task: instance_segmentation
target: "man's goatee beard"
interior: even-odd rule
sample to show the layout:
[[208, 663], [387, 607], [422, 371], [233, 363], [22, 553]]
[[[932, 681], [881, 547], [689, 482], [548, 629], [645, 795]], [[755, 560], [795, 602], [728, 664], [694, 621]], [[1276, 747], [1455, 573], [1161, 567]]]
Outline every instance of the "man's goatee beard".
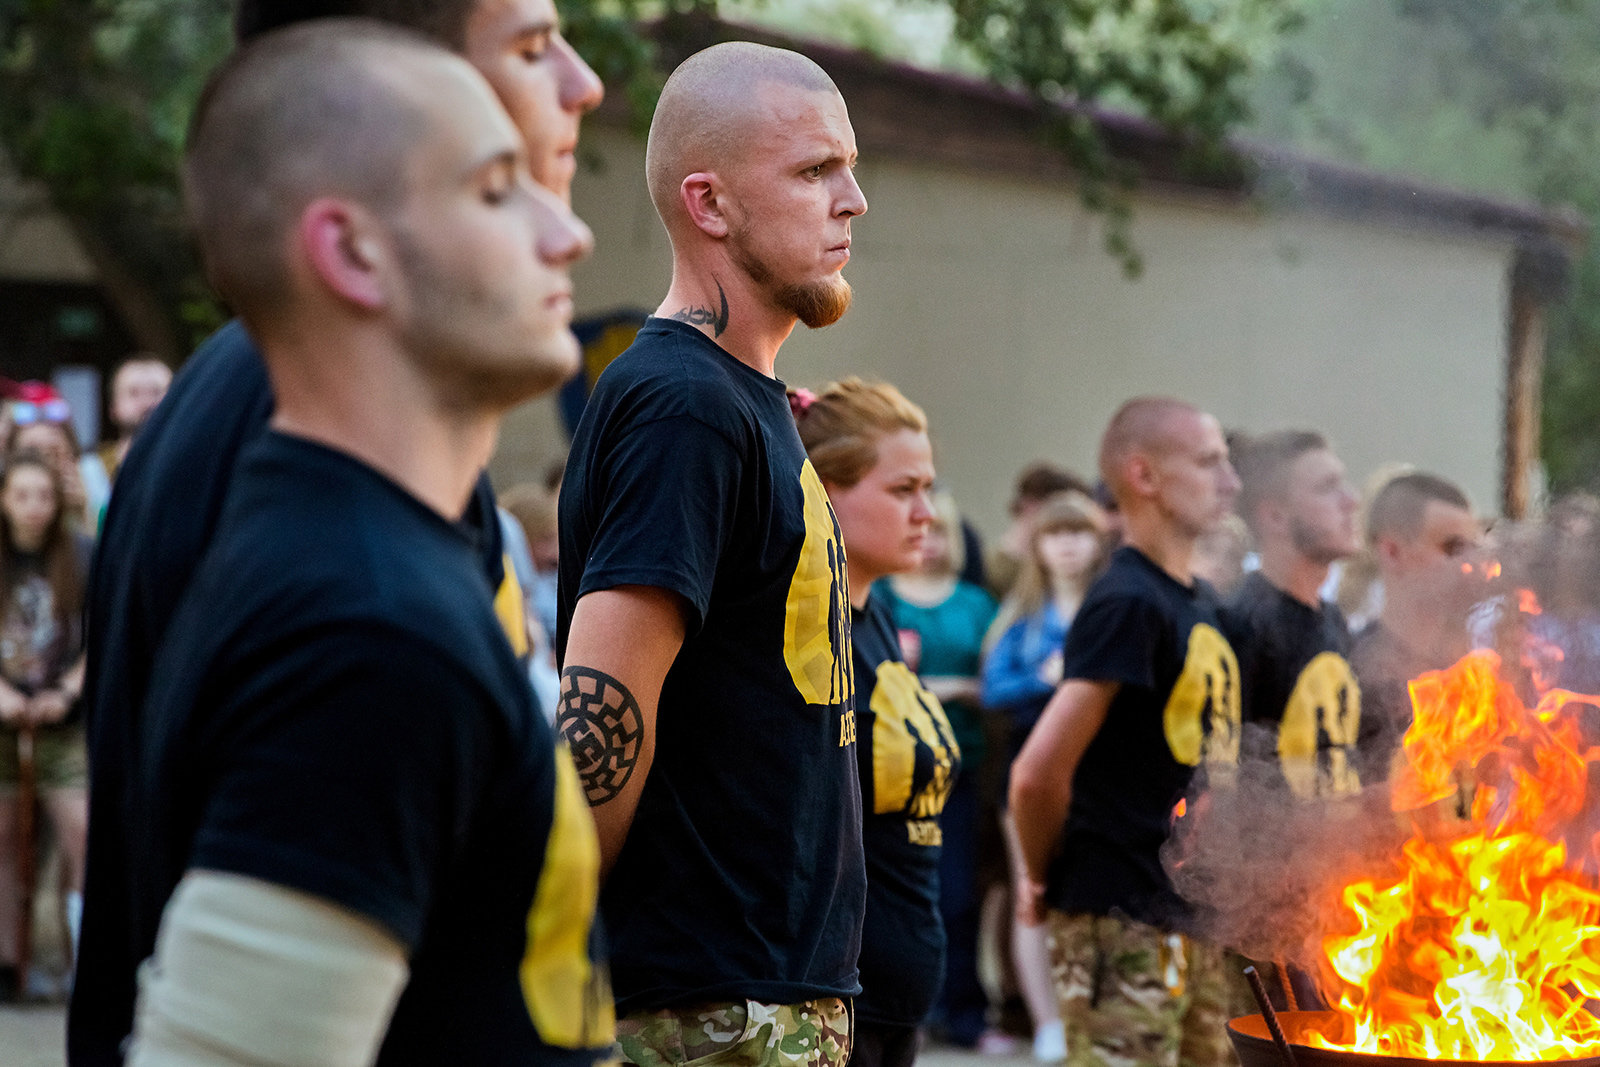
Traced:
[[841, 277], [835, 276], [828, 281], [806, 285], [791, 285], [782, 287], [774, 295], [774, 301], [779, 307], [792, 313], [809, 328], [815, 329], [833, 324], [846, 312], [852, 302], [853, 292], [849, 283]]

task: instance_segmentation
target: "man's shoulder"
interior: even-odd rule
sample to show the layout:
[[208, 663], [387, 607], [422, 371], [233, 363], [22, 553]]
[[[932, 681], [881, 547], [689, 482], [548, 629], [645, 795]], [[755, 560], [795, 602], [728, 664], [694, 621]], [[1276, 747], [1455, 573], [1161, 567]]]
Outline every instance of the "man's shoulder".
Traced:
[[314, 444], [268, 434], [245, 449], [225, 513], [197, 581], [198, 595], [270, 609], [282, 605], [287, 619], [299, 614], [313, 624], [339, 619], [382, 623], [428, 636], [447, 635], [486, 617], [487, 582], [463, 533], [357, 459]]
[[770, 380], [756, 381], [757, 373], [734, 359], [697, 330], [668, 320], [650, 319], [630, 347], [618, 356], [601, 374], [590, 403], [614, 419], [623, 419], [632, 427], [653, 419], [690, 418], [727, 432], [747, 426], [763, 405], [751, 406], [752, 395], [782, 389]]

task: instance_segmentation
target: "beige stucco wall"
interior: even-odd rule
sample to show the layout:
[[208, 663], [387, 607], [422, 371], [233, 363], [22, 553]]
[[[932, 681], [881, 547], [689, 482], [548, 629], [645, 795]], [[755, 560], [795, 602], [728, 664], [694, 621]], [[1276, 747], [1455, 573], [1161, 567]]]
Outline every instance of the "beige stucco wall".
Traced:
[[[1139, 203], [1135, 233], [1147, 265], [1143, 279], [1131, 283], [1102, 251], [1097, 223], [1081, 210], [1071, 189], [1039, 182], [944, 172], [867, 158], [857, 171], [871, 208], [856, 224], [850, 277], [857, 304], [840, 324], [819, 332], [798, 331], [780, 354], [779, 375], [794, 384], [815, 385], [847, 372], [888, 378], [928, 408], [942, 473], [981, 528], [999, 530], [1014, 471], [1033, 458], [1051, 458], [1089, 473], [1100, 429], [1121, 399], [1142, 392], [1170, 393], [1198, 401], [1229, 425], [1258, 430], [1288, 425], [1318, 427], [1334, 437], [1357, 479], [1389, 460], [1407, 460], [1458, 479], [1485, 511], [1496, 504], [1509, 245], [1290, 214], [1266, 215], [1194, 200], [1152, 199]], [[667, 243], [642, 186], [642, 146], [616, 130], [590, 127], [584, 146], [604, 160], [603, 169], [578, 176], [574, 206], [596, 231], [597, 253], [575, 273], [581, 315], [631, 305], [653, 308], [666, 288], [670, 267]], [[517, 413], [508, 425], [494, 470], [501, 484], [529, 474], [562, 447], [552, 403], [542, 400]]]

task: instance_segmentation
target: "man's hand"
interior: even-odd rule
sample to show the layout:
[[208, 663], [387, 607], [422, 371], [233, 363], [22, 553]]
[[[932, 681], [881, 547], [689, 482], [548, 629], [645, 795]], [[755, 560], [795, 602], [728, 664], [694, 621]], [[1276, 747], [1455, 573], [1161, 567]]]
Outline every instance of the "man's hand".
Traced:
[[1033, 927], [1041, 925], [1045, 921], [1046, 905], [1044, 900], [1045, 886], [1043, 882], [1025, 876], [1020, 880], [1016, 890], [1016, 919], [1022, 926]]

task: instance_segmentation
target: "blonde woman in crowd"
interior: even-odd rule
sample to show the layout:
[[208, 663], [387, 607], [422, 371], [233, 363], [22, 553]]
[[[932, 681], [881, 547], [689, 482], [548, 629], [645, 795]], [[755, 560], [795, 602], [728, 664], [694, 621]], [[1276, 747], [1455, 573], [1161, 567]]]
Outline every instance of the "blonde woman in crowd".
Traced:
[[[1006, 714], [1008, 731], [1007, 769], [1031, 731], [1062, 678], [1062, 652], [1066, 634], [1088, 588], [1105, 565], [1108, 544], [1104, 517], [1093, 501], [1081, 493], [1069, 492], [1050, 497], [1038, 510], [1016, 585], [1003, 603], [988, 636], [982, 675], [982, 697], [986, 707]], [[1034, 1056], [1040, 1062], [1055, 1062], [1065, 1057], [1064, 1034], [1053, 991], [1045, 927], [1012, 923], [1011, 940], [1016, 977], [1034, 1027]], [[1001, 819], [1008, 858], [1014, 880], [1020, 873], [1020, 856], [1008, 813], [1002, 812]]]

